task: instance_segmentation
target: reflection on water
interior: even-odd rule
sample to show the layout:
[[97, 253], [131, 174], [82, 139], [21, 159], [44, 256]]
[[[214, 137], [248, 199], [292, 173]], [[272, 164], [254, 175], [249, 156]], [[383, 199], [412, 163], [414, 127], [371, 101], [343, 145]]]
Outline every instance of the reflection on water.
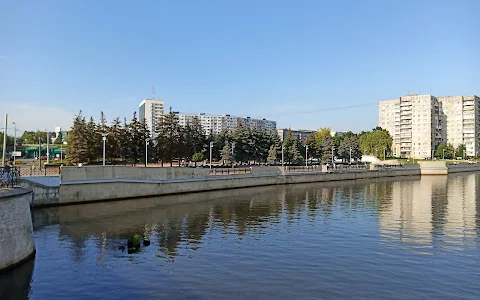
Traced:
[[[480, 256], [478, 251], [479, 215], [478, 205], [479, 173], [444, 176], [432, 176], [265, 187], [174, 196], [43, 209], [33, 212], [37, 253], [30, 299], [63, 299], [72, 295], [77, 299], [103, 298], [168, 299], [254, 299], [327, 298], [331, 299], [372, 298], [404, 299], [417, 298], [480, 298], [478, 264]], [[149, 247], [143, 247], [139, 253], [130, 255], [119, 249], [134, 232], [153, 241]], [[21, 279], [25, 287], [16, 299], [28, 299], [30, 278]]]

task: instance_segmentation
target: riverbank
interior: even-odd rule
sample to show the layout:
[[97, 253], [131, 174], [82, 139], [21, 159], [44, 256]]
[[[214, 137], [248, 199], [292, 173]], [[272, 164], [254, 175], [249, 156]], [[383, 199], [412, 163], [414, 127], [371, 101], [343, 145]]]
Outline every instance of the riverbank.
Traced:
[[339, 181], [393, 177], [427, 175], [445, 175], [449, 173], [480, 171], [480, 165], [475, 164], [467, 165], [448, 165], [444, 162], [424, 162], [396, 168], [389, 168], [371, 165], [370, 169], [354, 170], [340, 170], [330, 171], [313, 168], [306, 168], [302, 172], [301, 167], [296, 167], [294, 171], [275, 166], [252, 166], [248, 173], [213, 172], [207, 168], [150, 168], [115, 166], [62, 167], [60, 180], [56, 178], [35, 178], [22, 180], [22, 185], [34, 189], [34, 196], [31, 203], [33, 207], [64, 205], [167, 195], [262, 186], [306, 183]]

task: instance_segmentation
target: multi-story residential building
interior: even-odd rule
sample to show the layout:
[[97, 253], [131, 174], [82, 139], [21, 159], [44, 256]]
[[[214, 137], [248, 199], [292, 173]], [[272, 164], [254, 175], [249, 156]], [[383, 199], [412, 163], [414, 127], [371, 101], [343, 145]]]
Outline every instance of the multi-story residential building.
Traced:
[[[455, 148], [462, 144], [464, 144], [466, 148], [465, 156], [478, 156], [480, 151], [480, 98], [474, 95], [475, 96], [452, 96], [438, 97], [439, 105], [440, 103], [442, 119], [441, 120], [442, 127], [446, 129], [443, 132], [442, 139], [452, 144]], [[463, 153], [460, 153], [456, 156], [463, 156]]]
[[480, 127], [479, 120], [480, 104], [478, 96], [436, 97], [429, 95], [407, 95], [395, 100], [379, 101], [379, 126], [389, 131], [393, 139], [392, 148], [393, 155], [397, 156], [419, 158], [432, 158], [437, 146], [442, 142], [452, 143], [455, 147], [464, 143], [467, 147], [466, 156], [478, 156]]
[[153, 139], [156, 137], [156, 125], [158, 118], [164, 114], [164, 100], [157, 99], [153, 98], [154, 99], [144, 99], [139, 105], [139, 114], [138, 119], [143, 121], [144, 117]]
[[282, 129], [277, 129], [277, 132], [279, 136], [282, 141], [285, 139], [287, 134], [289, 130], [291, 131], [294, 138], [298, 138], [299, 140], [303, 142], [308, 136], [309, 135], [313, 133], [315, 131], [307, 130], [300, 130]]
[[207, 115], [203, 113], [197, 114], [182, 113], [176, 112], [176, 114], [179, 120], [179, 124], [183, 126], [192, 121], [196, 117], [198, 118], [207, 135], [211, 133], [216, 134], [220, 133], [223, 130], [233, 131], [237, 128], [238, 124], [242, 124], [248, 127], [259, 127], [266, 131], [271, 131], [276, 129], [276, 122], [264, 119], [255, 119], [248, 117], [237, 117], [229, 115]]

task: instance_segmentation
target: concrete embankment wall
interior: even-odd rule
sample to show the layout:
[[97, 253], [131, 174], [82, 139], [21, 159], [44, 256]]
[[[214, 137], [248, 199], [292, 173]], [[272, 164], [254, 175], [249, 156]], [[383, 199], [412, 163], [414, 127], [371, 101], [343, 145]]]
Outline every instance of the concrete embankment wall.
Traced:
[[61, 181], [84, 180], [109, 179], [131, 179], [154, 180], [186, 179], [191, 178], [201, 178], [209, 176], [210, 169], [206, 168], [178, 168], [180, 167], [164, 168], [154, 167], [150, 168], [140, 167], [114, 166], [89, 166], [87, 167], [62, 167], [61, 172]]
[[421, 175], [445, 175], [453, 173], [465, 172], [469, 172], [480, 171], [480, 164], [475, 164], [477, 163], [471, 164], [464, 163], [458, 164], [448, 164], [444, 161], [429, 161], [425, 162], [419, 162], [420, 167], [421, 171]]
[[35, 255], [35, 247], [34, 243], [32, 221], [29, 203], [32, 196], [32, 190], [19, 188], [9, 190], [0, 192], [0, 271], [11, 268]]
[[20, 179], [20, 186], [24, 188], [31, 189], [33, 192], [30, 199], [30, 206], [34, 207], [37, 206], [54, 205], [58, 205], [59, 199], [59, 186], [51, 186], [43, 184], [27, 179]]
[[[140, 173], [129, 178], [119, 170], [108, 171], [102, 174], [109, 176], [114, 173], [116, 178], [101, 178], [101, 173], [94, 170], [85, 171], [80, 168], [69, 168], [68, 174], [62, 169], [62, 179], [59, 191], [59, 199], [58, 204], [70, 204], [88, 202], [162, 195], [196, 192], [248, 187], [300, 183], [325, 182], [334, 181], [364, 179], [387, 177], [420, 175], [420, 168], [389, 169], [382, 171], [369, 171], [361, 170], [330, 173], [324, 172], [308, 172], [282, 173], [282, 169], [278, 167], [252, 167], [252, 174], [244, 175], [233, 175], [211, 176], [194, 177], [206, 169], [168, 168], [159, 168], [158, 174], [169, 174], [178, 177], [174, 179], [158, 180], [153, 180], [150, 173], [142, 173], [147, 177], [143, 179]], [[65, 178], [81, 178], [83, 173], [88, 179], [76, 180], [65, 180]], [[167, 173], [164, 169], [178, 169]], [[184, 178], [179, 178], [183, 173], [190, 177]], [[142, 168], [130, 168], [138, 171], [143, 172]], [[201, 171], [195, 174], [194, 170]], [[75, 174], [77, 170], [80, 174]]]

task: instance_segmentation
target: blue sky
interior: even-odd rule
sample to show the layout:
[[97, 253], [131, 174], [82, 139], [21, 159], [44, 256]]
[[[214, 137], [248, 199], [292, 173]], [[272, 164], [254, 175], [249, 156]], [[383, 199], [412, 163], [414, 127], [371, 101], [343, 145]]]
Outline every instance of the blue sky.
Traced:
[[[32, 129], [71, 125], [71, 117], [81, 109], [88, 116], [92, 115], [97, 119], [102, 109], [109, 119], [126, 116], [130, 119], [142, 99], [150, 97], [153, 85], [157, 95], [176, 111], [258, 116], [276, 120], [279, 127], [316, 129], [320, 127], [357, 131], [374, 127], [378, 123], [377, 102], [410, 93], [431, 93], [437, 95], [480, 95], [480, 23], [478, 17], [480, 1], [324, 1], [318, 0], [280, 1], [260, 0], [226, 1], [222, 0], [130, 1], [0, 1], [0, 114], [8, 113], [21, 129]], [[359, 105], [350, 109], [324, 110]]]

